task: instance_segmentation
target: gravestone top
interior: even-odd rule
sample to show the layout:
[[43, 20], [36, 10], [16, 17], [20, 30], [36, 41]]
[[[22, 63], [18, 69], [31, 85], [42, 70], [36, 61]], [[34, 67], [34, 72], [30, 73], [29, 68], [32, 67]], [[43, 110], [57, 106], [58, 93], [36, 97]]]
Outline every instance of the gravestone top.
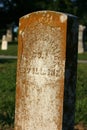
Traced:
[[77, 18], [77, 16], [67, 13], [58, 12], [54, 11], [46, 10], [47, 11], [44, 10], [42, 11], [38, 11], [31, 13], [25, 15], [20, 18], [20, 19], [25, 18], [29, 18], [29, 16], [31, 16], [33, 14], [44, 14], [44, 15], [48, 13], [50, 14], [54, 13], [52, 14], [59, 15], [66, 15], [65, 18], [67, 16], [75, 18]]
[[6, 35], [3, 35], [2, 37], [2, 41], [5, 41], [6, 39]]
[[83, 31], [86, 27], [87, 26], [79, 25], [79, 31]]
[[[48, 25], [48, 26], [52, 25], [50, 26], [56, 26], [54, 27], [58, 26], [59, 23], [64, 23], [67, 19], [67, 15], [62, 13], [57, 13], [53, 11], [40, 11], [36, 12], [33, 12], [35, 13], [28, 14], [20, 18], [19, 27], [21, 26], [21, 30], [23, 28], [25, 28], [23, 27], [29, 25], [29, 26], [34, 23], [37, 24], [42, 23], [43, 25], [43, 23]], [[24, 23], [25, 21], [25, 25], [21, 23]], [[56, 16], [60, 15], [59, 16], [59, 17]], [[20, 34], [21, 32], [21, 31], [20, 29]]]

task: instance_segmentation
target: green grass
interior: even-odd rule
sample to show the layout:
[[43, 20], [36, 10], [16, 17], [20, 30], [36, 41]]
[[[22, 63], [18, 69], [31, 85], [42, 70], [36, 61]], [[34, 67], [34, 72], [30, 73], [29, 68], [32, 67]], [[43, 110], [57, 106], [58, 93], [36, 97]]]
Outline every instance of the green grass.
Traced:
[[78, 64], [77, 76], [77, 80], [76, 95], [76, 111], [75, 115], [76, 113], [75, 118], [76, 116], [75, 122], [77, 123], [81, 121], [86, 124], [87, 124], [87, 64]]
[[87, 60], [87, 52], [85, 52], [81, 54], [78, 54], [78, 59], [81, 60]]
[[[9, 42], [8, 45], [8, 49], [6, 50], [1, 50], [0, 48], [0, 55], [11, 55], [16, 56], [17, 54], [17, 50], [18, 46], [17, 42]], [[1, 48], [1, 43], [0, 46]]]
[[14, 118], [15, 102], [15, 94], [16, 78], [16, 60], [0, 60], [0, 125], [1, 123], [0, 127], [7, 125], [13, 125], [14, 123]]

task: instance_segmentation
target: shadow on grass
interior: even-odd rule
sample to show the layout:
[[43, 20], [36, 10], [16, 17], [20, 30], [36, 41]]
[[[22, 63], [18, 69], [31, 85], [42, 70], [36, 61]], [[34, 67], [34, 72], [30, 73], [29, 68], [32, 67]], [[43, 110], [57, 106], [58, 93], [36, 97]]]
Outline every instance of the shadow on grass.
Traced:
[[12, 63], [15, 62], [13, 61], [17, 59], [15, 59], [0, 59], [0, 63], [3, 64], [8, 63]]

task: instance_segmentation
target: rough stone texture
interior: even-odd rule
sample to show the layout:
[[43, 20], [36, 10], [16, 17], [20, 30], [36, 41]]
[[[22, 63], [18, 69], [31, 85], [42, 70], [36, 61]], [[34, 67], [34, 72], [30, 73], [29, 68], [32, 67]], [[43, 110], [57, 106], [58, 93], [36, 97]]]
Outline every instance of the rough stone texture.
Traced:
[[[72, 130], [73, 128], [73, 123], [74, 119], [73, 118], [74, 112], [75, 94], [76, 76], [77, 54], [77, 25], [76, 18], [62, 13], [49, 11], [38, 11], [40, 12], [35, 12], [24, 16], [24, 17], [20, 18], [19, 29], [19, 39], [18, 54], [17, 75], [16, 98], [15, 122], [15, 130], [67, 130]], [[63, 101], [64, 103], [64, 108], [63, 105]]]

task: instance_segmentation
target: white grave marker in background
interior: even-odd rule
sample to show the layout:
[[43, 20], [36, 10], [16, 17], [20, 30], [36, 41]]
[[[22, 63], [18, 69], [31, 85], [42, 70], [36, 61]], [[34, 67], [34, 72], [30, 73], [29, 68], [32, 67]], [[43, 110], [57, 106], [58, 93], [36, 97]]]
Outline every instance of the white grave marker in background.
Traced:
[[7, 43], [6, 35], [3, 35], [2, 38], [1, 50], [7, 50], [8, 46], [8, 41]]

